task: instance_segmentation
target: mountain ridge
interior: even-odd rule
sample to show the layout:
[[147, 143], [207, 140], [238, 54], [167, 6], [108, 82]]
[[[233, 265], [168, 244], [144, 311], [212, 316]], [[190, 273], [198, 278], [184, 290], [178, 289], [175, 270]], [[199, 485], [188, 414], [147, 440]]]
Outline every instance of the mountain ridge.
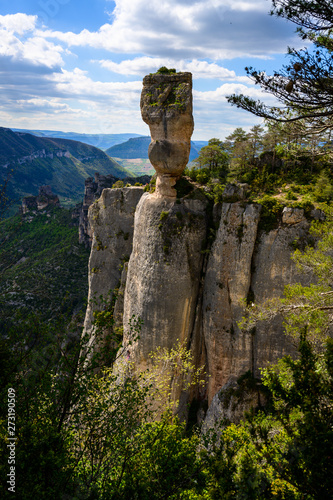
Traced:
[[81, 142], [97, 147], [103, 151], [108, 148], [126, 141], [130, 138], [135, 137], [140, 137], [140, 134], [133, 133], [113, 134], [91, 134], [72, 132], [67, 132], [51, 130], [47, 130], [33, 129], [35, 130], [11, 128], [15, 132], [22, 132], [31, 134], [40, 137], [44, 137], [65, 139], [69, 139]]
[[51, 185], [53, 191], [64, 204], [73, 204], [83, 198], [84, 190], [84, 183], [86, 178], [94, 175], [96, 171], [103, 175], [112, 175], [121, 179], [131, 175], [124, 168], [98, 148], [78, 141], [66, 139], [39, 137], [23, 132], [15, 132], [8, 128], [0, 127], [0, 184], [4, 184], [9, 179], [6, 194], [9, 199], [17, 201], [25, 196], [37, 195], [39, 187], [46, 184]]

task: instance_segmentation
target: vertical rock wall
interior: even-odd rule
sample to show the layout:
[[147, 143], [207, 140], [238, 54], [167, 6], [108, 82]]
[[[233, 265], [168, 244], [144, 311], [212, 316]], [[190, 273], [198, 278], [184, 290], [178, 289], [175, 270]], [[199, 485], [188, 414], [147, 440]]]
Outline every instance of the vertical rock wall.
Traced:
[[[203, 325], [208, 356], [208, 371], [212, 375], [209, 387], [209, 397], [210, 405], [205, 420], [205, 428], [212, 427], [224, 418], [237, 422], [241, 419], [245, 409], [262, 402], [262, 396], [257, 388], [241, 389], [236, 380], [249, 370], [256, 379], [261, 377], [260, 369], [288, 354], [296, 354], [292, 340], [284, 334], [281, 315], [277, 314], [270, 319], [257, 323], [255, 330], [250, 333], [241, 333], [234, 323], [242, 317], [242, 310], [236, 304], [241, 295], [233, 295], [236, 301], [230, 300], [230, 307], [226, 305], [228, 301], [224, 295], [217, 292], [217, 298], [213, 296], [212, 302], [218, 304], [214, 311], [205, 311]], [[309, 224], [302, 211], [301, 218], [283, 218], [278, 227], [268, 232], [259, 231], [254, 246], [252, 238], [247, 248], [248, 253], [247, 258], [238, 260], [239, 252], [231, 231], [226, 243], [218, 236], [213, 246], [210, 258], [211, 273], [210, 282], [214, 281], [214, 265], [216, 261], [214, 254], [223, 255], [217, 268], [222, 272], [216, 274], [221, 281], [228, 280], [230, 273], [234, 279], [237, 274], [232, 271], [236, 268], [241, 269], [238, 263], [243, 262], [242, 284], [236, 286], [245, 299], [248, 290], [250, 300], [262, 305], [266, 300], [282, 297], [285, 285], [298, 282], [306, 285], [313, 281], [313, 277], [300, 274], [291, 258], [295, 242], [306, 243], [309, 239]], [[226, 264], [224, 247], [229, 247], [234, 240], [236, 259], [231, 256], [230, 268]], [[241, 399], [229, 395], [242, 391]], [[227, 329], [225, 325], [234, 325], [232, 333]], [[210, 293], [206, 286], [205, 294]], [[211, 350], [213, 354], [209, 355], [209, 345]], [[223, 224], [223, 213], [220, 223]], [[216, 358], [216, 369], [213, 364]], [[229, 218], [228, 225], [233, 222]], [[236, 208], [234, 203], [232, 213]], [[223, 233], [221, 226], [219, 232]]]
[[[298, 282], [304, 285], [310, 284], [312, 277], [303, 275], [298, 272], [295, 263], [290, 259], [294, 249], [293, 245], [299, 241], [306, 241], [309, 236], [309, 224], [304, 217], [296, 223], [286, 223], [268, 233], [261, 233], [253, 261], [253, 272], [251, 280], [251, 289], [253, 293], [253, 300], [260, 305], [269, 299], [282, 297], [285, 285]], [[259, 322], [256, 327], [253, 338], [253, 373], [256, 377], [260, 377], [260, 368], [265, 367], [269, 362], [274, 362], [286, 354], [292, 354], [294, 350], [291, 340], [283, 334], [282, 317], [277, 315], [270, 320]]]
[[[142, 319], [143, 323], [139, 341], [129, 348], [131, 358], [139, 369], [147, 367], [149, 355], [157, 346], [172, 348], [177, 340], [185, 341], [195, 353], [198, 365], [204, 362], [209, 379], [205, 396], [212, 403], [210, 411], [214, 413], [214, 402], [224, 388], [236, 383], [238, 377], [250, 370], [254, 376], [259, 376], [261, 367], [285, 354], [294, 352], [292, 344], [284, 335], [281, 320], [278, 316], [269, 321], [260, 323], [252, 334], [240, 331], [236, 323], [243, 317], [246, 298], [259, 304], [269, 298], [282, 296], [285, 284], [302, 281], [292, 260], [293, 245], [296, 240], [307, 241], [309, 224], [303, 216], [289, 217], [277, 222], [277, 228], [266, 233], [259, 229], [261, 206], [239, 202], [223, 204], [217, 233], [207, 259], [203, 250], [207, 242], [209, 220], [206, 200], [186, 197], [180, 199], [162, 198], [146, 193], [139, 187], [118, 189], [104, 189], [101, 198], [89, 209], [89, 217], [94, 236], [89, 265], [89, 299], [102, 295], [106, 297], [109, 290], [116, 288], [120, 282], [122, 262], [130, 256], [127, 274], [123, 272], [121, 285], [124, 292], [124, 304], [116, 303], [115, 314], [120, 322], [123, 308], [124, 343], [129, 341], [129, 322], [133, 315]], [[92, 321], [94, 306], [88, 305], [85, 324], [86, 331], [93, 336]]]
[[210, 376], [208, 388], [209, 402], [221, 386], [225, 384], [232, 373], [243, 373], [251, 368], [251, 338], [239, 330], [237, 323], [243, 317], [245, 304], [241, 302], [247, 298], [251, 281], [251, 263], [255, 244], [260, 213], [260, 205], [248, 205], [244, 207], [242, 202], [223, 204], [220, 225], [209, 257], [204, 287], [202, 329], [207, 351], [207, 369]]
[[129, 259], [132, 249], [134, 218], [135, 209], [143, 193], [143, 187], [130, 187], [132, 188], [104, 189], [100, 198], [90, 206], [88, 214], [90, 227], [92, 228], [93, 238], [88, 270], [89, 289], [88, 300], [88, 305], [85, 318], [84, 331], [93, 337], [93, 312], [100, 307], [99, 300], [100, 295], [105, 299], [112, 299], [112, 291], [119, 286], [123, 265]]
[[206, 225], [205, 202], [198, 200], [189, 200], [183, 199], [178, 202], [168, 199], [159, 198], [149, 194], [143, 194], [136, 211], [133, 249], [129, 263], [124, 300], [124, 321], [125, 343], [128, 339], [128, 322], [133, 315], [142, 319], [143, 324], [139, 342], [133, 347], [131, 356], [138, 367], [146, 367], [149, 353], [159, 346], [172, 348], [177, 340], [189, 342], [194, 323], [203, 258], [202, 250], [206, 239]]

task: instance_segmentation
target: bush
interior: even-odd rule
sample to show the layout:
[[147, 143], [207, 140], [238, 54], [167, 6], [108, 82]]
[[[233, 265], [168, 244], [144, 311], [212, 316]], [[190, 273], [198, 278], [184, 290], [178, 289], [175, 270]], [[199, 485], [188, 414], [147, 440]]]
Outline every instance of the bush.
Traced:
[[113, 190], [115, 188], [123, 188], [124, 186], [124, 182], [121, 180], [119, 180], [115, 182], [112, 186]]
[[322, 171], [316, 182], [314, 192], [317, 201], [322, 202], [327, 202], [333, 199], [333, 187], [329, 177], [325, 171]]
[[257, 204], [258, 202], [262, 207], [261, 213], [260, 217], [259, 228], [267, 232], [276, 227], [279, 222], [280, 218], [282, 214], [283, 206], [277, 199], [271, 196], [267, 195], [257, 200]]

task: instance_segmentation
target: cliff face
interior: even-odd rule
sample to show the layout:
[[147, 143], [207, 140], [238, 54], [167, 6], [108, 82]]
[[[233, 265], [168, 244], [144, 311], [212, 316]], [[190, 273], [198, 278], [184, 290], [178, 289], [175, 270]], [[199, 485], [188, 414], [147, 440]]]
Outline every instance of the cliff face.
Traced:
[[203, 259], [202, 249], [206, 238], [206, 228], [205, 205], [204, 201], [183, 199], [178, 203], [170, 199], [162, 199], [146, 193], [142, 197], [136, 209], [133, 249], [129, 262], [124, 301], [124, 321], [125, 343], [128, 339], [128, 322], [133, 315], [142, 319], [143, 324], [139, 342], [132, 347], [132, 356], [137, 366], [142, 368], [146, 365], [149, 353], [159, 346], [170, 348], [179, 340], [188, 344], [190, 342], [194, 324]]
[[[101, 175], [96, 172], [94, 178], [90, 177], [85, 180], [85, 191], [82, 205], [79, 208], [79, 243], [84, 244], [87, 248], [91, 247], [93, 236], [93, 232], [88, 216], [88, 211], [93, 202], [101, 196], [103, 189], [112, 187], [116, 182], [120, 180], [112, 175]], [[129, 184], [133, 185], [136, 183], [147, 184], [150, 180], [150, 176], [143, 176], [123, 179], [124, 185]]]
[[248, 296], [251, 280], [251, 265], [257, 233], [260, 210], [260, 206], [252, 205], [243, 206], [239, 203], [223, 203], [219, 228], [209, 257], [203, 292], [203, 305], [202, 330], [207, 352], [207, 366], [210, 376], [208, 390], [209, 401], [219, 388], [226, 383], [231, 373], [243, 373], [251, 368], [251, 339], [239, 330], [237, 323], [242, 318], [244, 311], [242, 300]]
[[84, 328], [93, 341], [94, 333], [92, 324], [94, 311], [100, 309], [99, 296], [111, 300], [113, 292], [120, 284], [123, 265], [128, 260], [132, 250], [134, 218], [136, 206], [143, 193], [143, 187], [130, 187], [132, 188], [104, 189], [100, 198], [90, 206], [88, 213], [89, 222], [93, 235], [92, 245], [88, 268], [88, 278], [89, 284], [88, 305], [86, 313]]
[[[101, 198], [88, 211], [94, 237], [89, 266], [89, 296], [104, 294], [119, 284], [121, 272], [119, 266], [124, 255], [130, 256], [127, 277], [123, 272], [122, 285], [124, 292], [123, 304], [118, 300], [116, 310], [118, 318], [123, 318], [125, 344], [129, 339], [129, 320], [134, 315], [141, 318], [143, 323], [139, 341], [129, 348], [131, 358], [138, 368], [144, 368], [148, 361], [148, 354], [158, 346], [172, 347], [177, 339], [185, 341], [194, 354], [197, 365], [205, 364], [208, 377], [205, 393], [199, 396], [208, 400], [213, 411], [217, 395], [240, 376], [250, 370], [255, 377], [260, 376], [259, 368], [287, 353], [293, 353], [293, 346], [284, 333], [279, 316], [261, 323], [252, 334], [240, 331], [236, 323], [243, 317], [246, 298], [259, 303], [269, 298], [282, 296], [284, 285], [294, 282], [304, 282], [291, 259], [292, 244], [296, 239], [307, 240], [309, 224], [301, 211], [286, 212], [275, 228], [268, 232], [259, 229], [261, 206], [241, 201], [223, 204], [220, 211], [216, 206], [213, 213], [220, 224], [208, 254], [205, 249], [210, 225], [208, 205], [203, 198], [191, 199], [190, 195], [181, 199], [163, 198], [143, 192], [142, 188], [123, 188], [103, 191]], [[88, 306], [86, 328], [91, 329], [92, 308]]]

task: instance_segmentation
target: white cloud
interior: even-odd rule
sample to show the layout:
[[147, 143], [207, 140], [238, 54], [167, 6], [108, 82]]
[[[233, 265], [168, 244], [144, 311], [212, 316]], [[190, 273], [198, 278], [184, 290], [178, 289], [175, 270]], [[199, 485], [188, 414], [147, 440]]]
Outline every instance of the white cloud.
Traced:
[[37, 16], [28, 15], [21, 13], [9, 15], [0, 15], [0, 28], [4, 29], [10, 32], [19, 34], [20, 36], [26, 32], [34, 30], [37, 20]]
[[53, 113], [76, 112], [69, 105], [65, 103], [55, 99], [51, 99], [31, 98], [33, 99], [22, 100], [18, 100], [16, 101], [18, 108], [25, 112], [33, 112], [37, 111], [47, 113]]
[[[15, 17], [15, 21], [17, 21], [16, 16], [2, 16], [3, 26], [0, 25], [0, 57], [2, 56], [10, 58], [15, 63], [19, 61], [34, 66], [44, 66], [47, 68], [58, 68], [63, 62], [61, 55], [64, 51], [63, 47], [47, 40], [43, 37], [35, 37], [32, 32], [27, 38], [21, 38], [18, 30], [24, 25], [17, 22], [17, 30], [14, 29], [14, 21], [5, 23], [7, 17]], [[29, 20], [22, 18], [28, 23]]]
[[[269, 58], [272, 53], [285, 52], [287, 44], [294, 45], [293, 28], [267, 15], [270, 6], [268, 0], [163, 0], [116, 0], [116, 7], [108, 22], [95, 31], [64, 32], [43, 28], [37, 30], [37, 17], [24, 14], [0, 16], [0, 87], [2, 98], [0, 114], [3, 124], [25, 128], [42, 128], [101, 133], [134, 132], [147, 134], [148, 130], [140, 115], [141, 80], [143, 75], [155, 71], [161, 66], [175, 67], [179, 71], [190, 71], [195, 79], [206, 80], [197, 83], [201, 90], [194, 90], [195, 138], [204, 140], [214, 136], [223, 138], [237, 126], [251, 127], [259, 119], [228, 104], [224, 96], [240, 91], [257, 99], [263, 95], [246, 76], [238, 76], [235, 71], [222, 66], [219, 60], [236, 57]], [[87, 51], [77, 50], [76, 69], [66, 65], [73, 64], [73, 58], [66, 58], [68, 47], [90, 47]], [[98, 77], [88, 70], [92, 57], [99, 64]], [[108, 81], [109, 75], [103, 68], [122, 76], [122, 82]], [[95, 55], [93, 49], [103, 49], [110, 52], [110, 60], [99, 52]], [[116, 62], [114, 52], [125, 54], [122, 62]], [[126, 82], [128, 75], [135, 77], [136, 81]], [[8, 123], [10, 116], [15, 118], [16, 124]], [[57, 18], [52, 18], [52, 26], [57, 26]], [[270, 97], [265, 94], [265, 101], [269, 102]], [[86, 51], [89, 61], [84, 60]], [[110, 79], [118, 79], [112, 74]]]
[[249, 87], [243, 84], [237, 83], [226, 83], [216, 89], [212, 91], [200, 91], [194, 90], [193, 95], [194, 99], [206, 102], [207, 101], [215, 102], [217, 100], [225, 97], [232, 94], [245, 94], [256, 99], [262, 98], [263, 95], [268, 96], [262, 92], [259, 87]]
[[55, 73], [47, 77], [48, 80], [52, 81], [55, 86], [55, 89], [65, 97], [78, 97], [90, 99], [94, 97], [98, 98], [111, 96], [116, 97], [121, 103], [130, 101], [129, 100], [139, 98], [142, 88], [142, 81], [126, 82], [108, 82], [94, 81], [88, 76], [86, 71], [83, 71], [76, 67], [72, 72], [64, 70], [60, 73]]
[[[126, 75], [144, 75], [151, 72], [155, 72], [160, 66], [175, 67], [179, 71], [187, 71], [193, 73], [193, 78], [215, 79], [219, 79], [223, 80], [228, 79], [238, 80], [235, 71], [224, 68], [215, 63], [210, 63], [206, 61], [200, 61], [196, 59], [189, 61], [179, 61], [169, 58], [154, 58], [145, 56], [143, 57], [138, 57], [130, 60], [126, 60], [116, 63], [111, 60], [105, 60], [97, 61], [102, 67], [119, 74]], [[246, 81], [250, 80], [246, 77]]]
[[16, 57], [24, 59], [33, 63], [33, 64], [45, 66], [50, 68], [54, 68], [63, 64], [63, 60], [60, 54], [65, 50], [60, 45], [56, 45], [40, 37], [32, 37], [27, 40], [22, 46]]
[[266, 1], [250, 0], [246, 1], [230, 0], [199, 0], [195, 2], [176, 0], [150, 0], [116, 0], [112, 24], [106, 23], [93, 33], [86, 29], [78, 33], [47, 30], [40, 32], [40, 36], [57, 39], [71, 46], [88, 46], [120, 53], [138, 53], [159, 57], [170, 57], [174, 59], [224, 59], [236, 57], [266, 57], [270, 54], [285, 50], [287, 45], [295, 41], [292, 28], [283, 21], [272, 18], [267, 15], [268, 5]]

